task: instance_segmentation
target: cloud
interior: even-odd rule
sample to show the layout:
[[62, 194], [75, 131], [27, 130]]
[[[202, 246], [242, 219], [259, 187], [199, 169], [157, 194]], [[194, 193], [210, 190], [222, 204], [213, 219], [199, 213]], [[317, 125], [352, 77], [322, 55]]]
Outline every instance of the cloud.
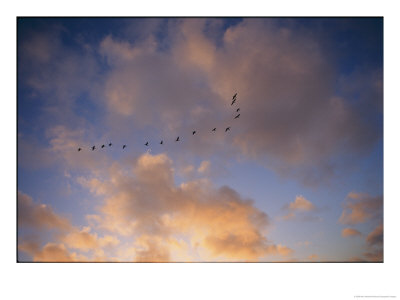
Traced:
[[367, 261], [379, 262], [383, 262], [383, 249], [381, 248], [371, 252], [365, 252], [363, 255], [365, 256]]
[[369, 220], [374, 219], [381, 219], [383, 216], [382, 208], [383, 204], [383, 200], [382, 196], [376, 196], [374, 197], [364, 193], [352, 193], [354, 192], [348, 194], [345, 202], [343, 206], [343, 211], [339, 219], [339, 223], [352, 225], [360, 223], [364, 223]]
[[19, 246], [19, 250], [30, 254], [35, 262], [68, 262], [83, 261], [87, 261], [86, 257], [82, 255], [78, 255], [77, 253], [70, 253], [67, 249], [64, 244], [48, 243], [44, 245], [42, 249], [35, 243], [29, 242], [31, 243], [23, 243]]
[[140, 236], [135, 242], [136, 248], [136, 262], [167, 262], [170, 260], [170, 256], [169, 249], [163, 244], [163, 240], [161, 237], [157, 237], [145, 235]]
[[[365, 239], [366, 244], [365, 247], [365, 251], [362, 255], [363, 257], [351, 258], [354, 259], [364, 261], [370, 261], [383, 262], [383, 196], [375, 196], [375, 197], [365, 193], [356, 193], [352, 192], [347, 195], [346, 201], [343, 206], [343, 211], [339, 219], [339, 223], [353, 225], [362, 223], [377, 224], [374, 230], [367, 235]], [[345, 237], [350, 236], [361, 236], [360, 232], [354, 229], [348, 228], [344, 228], [341, 235]]]
[[91, 229], [90, 227], [85, 227], [81, 230], [77, 230], [76, 228], [72, 231], [61, 238], [61, 241], [66, 244], [70, 248], [78, 249], [86, 252], [90, 250], [95, 250], [100, 251], [100, 248], [112, 246], [113, 247], [117, 246], [120, 242], [118, 238], [110, 235], [107, 235], [101, 238], [98, 237], [97, 233], [90, 233]]
[[204, 173], [209, 172], [210, 168], [210, 161], [202, 161], [200, 165], [197, 170], [200, 173]]
[[[269, 220], [268, 216], [254, 206], [251, 200], [242, 199], [239, 194], [227, 186], [216, 188], [205, 178], [182, 183], [179, 187], [175, 185], [173, 172], [172, 162], [165, 154], [153, 155], [146, 153], [141, 156], [126, 169], [118, 164], [114, 164], [109, 171], [109, 178], [102, 181], [86, 180], [87, 186], [95, 194], [100, 195], [104, 200], [99, 217], [91, 217], [95, 227], [102, 228], [112, 233], [130, 237], [136, 241], [133, 246], [136, 261], [164, 261], [172, 258], [179, 259], [171, 250], [171, 240], [183, 237], [188, 248], [187, 253], [193, 253], [192, 259], [198, 256], [205, 261], [225, 260], [240, 261], [254, 261], [272, 255], [279, 255], [286, 256], [291, 254], [292, 250], [282, 245], [275, 245], [268, 241], [265, 235]], [[101, 193], [96, 192], [101, 189]]]
[[86, 252], [87, 251], [98, 247], [97, 235], [95, 234], [89, 234], [90, 228], [86, 227], [80, 231], [74, 231], [69, 233], [64, 237], [61, 239], [71, 248], [80, 249]]
[[310, 211], [315, 209], [315, 206], [308, 200], [305, 197], [301, 196], [296, 196], [295, 201], [290, 203], [289, 205], [289, 209], [291, 210], [304, 211]]
[[56, 229], [64, 231], [71, 229], [71, 225], [68, 219], [64, 217], [57, 215], [52, 209], [49, 205], [35, 203], [31, 197], [19, 191], [18, 192], [18, 225], [22, 227], [32, 227], [38, 229]]
[[306, 221], [320, 221], [321, 219], [320, 217], [311, 215], [309, 213], [317, 210], [314, 204], [303, 196], [299, 195], [298, 197], [297, 195], [294, 201], [287, 204], [282, 208], [287, 211], [289, 213], [279, 218], [283, 220], [288, 220], [293, 219], [297, 217], [301, 220]]
[[[182, 147], [190, 149], [192, 153], [203, 154], [219, 153], [221, 157], [230, 157], [239, 151], [249, 158], [256, 159], [266, 166], [271, 167], [281, 174], [298, 178], [305, 184], [314, 184], [334, 175], [337, 167], [342, 167], [333, 162], [335, 157], [353, 154], [357, 156], [368, 151], [381, 135], [372, 124], [360, 117], [359, 109], [366, 110], [366, 105], [354, 108], [344, 96], [337, 95], [335, 83], [336, 69], [334, 61], [329, 60], [324, 52], [323, 43], [311, 34], [305, 34], [286, 24], [278, 25], [273, 22], [259, 19], [246, 19], [226, 29], [218, 20], [187, 19], [168, 21], [165, 33], [169, 43], [167, 51], [160, 51], [158, 47], [161, 41], [153, 38], [145, 42], [130, 43], [108, 36], [101, 42], [100, 51], [109, 62], [111, 70], [106, 79], [105, 90], [105, 99], [113, 119], [121, 129], [123, 122], [133, 122], [144, 129], [151, 124], [156, 136], [165, 136], [172, 139], [174, 135], [183, 134], [188, 128], [198, 129], [199, 133], [195, 140], [186, 141]], [[361, 90], [370, 89], [382, 91], [378, 84], [368, 85], [369, 81], [379, 82], [379, 72], [373, 71], [352, 89]], [[232, 116], [229, 112], [229, 98], [238, 90], [238, 104], [243, 112], [240, 119], [232, 123]], [[232, 136], [221, 135], [216, 140], [200, 133], [209, 131], [212, 126], [223, 127], [233, 125]], [[383, 101], [376, 91], [376, 102]], [[345, 90], [345, 82], [341, 80], [341, 87]]]
[[[99, 237], [97, 233], [90, 233], [91, 227], [84, 227], [81, 230], [71, 224], [68, 219], [54, 212], [50, 206], [39, 203], [35, 203], [31, 197], [19, 191], [18, 194], [18, 214], [19, 236], [19, 243], [18, 250], [28, 253], [34, 261], [86, 261], [107, 260], [105, 254], [104, 250], [112, 249], [119, 245], [120, 241], [117, 237], [109, 235]], [[41, 247], [41, 240], [45, 238], [54, 240]], [[92, 257], [83, 256], [81, 252], [89, 253]], [[46, 235], [46, 231], [54, 231], [51, 236]], [[71, 252], [71, 249], [79, 250], [79, 253]]]
[[351, 228], [344, 228], [342, 231], [342, 236], [345, 237], [361, 236], [362, 234], [358, 230]]
[[371, 233], [370, 232], [366, 238], [366, 241], [369, 246], [377, 245], [379, 246], [383, 245], [383, 224], [379, 224]]
[[35, 101], [36, 105], [40, 104], [42, 109], [40, 113], [46, 115], [47, 120], [43, 119], [36, 126], [41, 126], [56, 122], [60, 124], [71, 124], [71, 120], [79, 121], [80, 125], [86, 122], [83, 118], [79, 118], [74, 111], [74, 105], [82, 94], [94, 96], [101, 85], [99, 75], [99, 65], [91, 47], [87, 44], [80, 42], [78, 38], [67, 43], [63, 42], [70, 33], [68, 29], [55, 23], [51, 26], [40, 24], [42, 20], [32, 21], [37, 26], [21, 26], [21, 31], [18, 36], [19, 41], [18, 45], [19, 49], [18, 61], [19, 65], [19, 78], [28, 90], [28, 101]]
[[[350, 156], [345, 165], [369, 151], [382, 134], [371, 120], [377, 118], [371, 107], [382, 106], [382, 70], [356, 70], [347, 77], [337, 71], [337, 62], [330, 57], [319, 37], [288, 23], [255, 18], [245, 19], [232, 25], [221, 19], [153, 19], [124, 21], [120, 35], [104, 35], [96, 46], [90, 45], [81, 35], [70, 40], [72, 33], [62, 26], [23, 27], [23, 34], [19, 35], [19, 78], [29, 89], [30, 97], [39, 104], [41, 122], [34, 122], [38, 131], [45, 132], [55, 123], [75, 130], [86, 129], [80, 144], [87, 146], [88, 141], [96, 143], [107, 135], [119, 140], [142, 140], [145, 135], [149, 137], [151, 144], [162, 137], [170, 153], [182, 153], [170, 142], [180, 134], [184, 142], [179, 145], [187, 155], [201, 154], [207, 160], [213, 155], [226, 160], [241, 156], [252, 159], [284, 176], [291, 176], [306, 184], [317, 184], [335, 175], [338, 168], [344, 168], [337, 158]], [[237, 106], [241, 107], [241, 118], [234, 121], [229, 101], [234, 92], [238, 92]], [[105, 136], [88, 137], [88, 132], [95, 132], [100, 125]], [[101, 124], [94, 124], [94, 114], [103, 116]], [[224, 134], [222, 128], [232, 125], [231, 135]], [[210, 129], [218, 126], [217, 132], [210, 137]], [[195, 139], [190, 136], [193, 129], [198, 131]], [[67, 35], [70, 43], [62, 43]], [[376, 117], [364, 119], [363, 114]], [[37, 152], [30, 160], [42, 154]], [[21, 125], [24, 117], [21, 113]]]
[[320, 257], [316, 254], [312, 254], [307, 257], [307, 259], [311, 261], [315, 261]]

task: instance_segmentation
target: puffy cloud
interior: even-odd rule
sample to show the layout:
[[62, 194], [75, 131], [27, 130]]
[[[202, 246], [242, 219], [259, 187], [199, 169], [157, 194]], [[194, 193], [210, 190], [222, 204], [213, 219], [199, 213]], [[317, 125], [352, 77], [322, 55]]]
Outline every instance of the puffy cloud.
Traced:
[[301, 196], [296, 196], [295, 201], [290, 203], [289, 205], [289, 209], [291, 210], [306, 211], [310, 211], [315, 209], [315, 206], [308, 200], [305, 197]]
[[[259, 19], [247, 19], [225, 29], [218, 20], [187, 19], [183, 20], [171, 20], [166, 27], [167, 38], [170, 42], [166, 51], [157, 50], [161, 41], [154, 39], [149, 42], [129, 43], [107, 36], [101, 44], [101, 53], [108, 59], [112, 70], [108, 75], [105, 86], [105, 98], [113, 119], [120, 129], [123, 122], [133, 122], [143, 128], [151, 124], [155, 134], [170, 138], [174, 135], [187, 132], [188, 127], [197, 129], [201, 132], [209, 132], [212, 123], [219, 128], [231, 124], [234, 132], [231, 136], [220, 135], [217, 140], [200, 134], [194, 139], [188, 140], [182, 147], [188, 148], [194, 153], [220, 153], [224, 157], [237, 154], [238, 149], [248, 157], [257, 159], [282, 174], [295, 176], [307, 184], [313, 184], [335, 174], [336, 165], [333, 161], [338, 155], [359, 154], [367, 151], [381, 135], [374, 125], [360, 117], [360, 111], [368, 110], [370, 101], [358, 101], [364, 104], [356, 108], [349, 104], [345, 94], [337, 95], [335, 63], [327, 59], [321, 42], [315, 36], [299, 32], [289, 25], [277, 25], [273, 22]], [[375, 102], [382, 102], [380, 84], [369, 85], [369, 81], [380, 82], [379, 72], [374, 72], [364, 78], [364, 83], [356, 86], [355, 90], [366, 89], [377, 90]], [[232, 123], [232, 116], [228, 111], [230, 97], [235, 91], [239, 92], [237, 105], [241, 106], [243, 112], [240, 119]], [[156, 83], [157, 89], [151, 88]]]
[[140, 262], [168, 262], [170, 259], [170, 255], [169, 250], [161, 237], [153, 236], [143, 235], [136, 239], [135, 244], [136, 248], [135, 253], [136, 254], [135, 261]]
[[361, 236], [362, 234], [358, 230], [351, 228], [344, 228], [342, 231], [342, 236], [344, 237]]
[[111, 247], [117, 246], [120, 242], [117, 238], [113, 236], [107, 235], [101, 238], [98, 237], [97, 233], [90, 233], [91, 227], [85, 227], [81, 230], [75, 229], [64, 236], [61, 239], [68, 247], [81, 250], [85, 252], [92, 250], [98, 250], [103, 247], [113, 246]]
[[[35, 203], [30, 196], [18, 191], [18, 214], [19, 236], [19, 243], [18, 250], [30, 254], [34, 261], [66, 261], [111, 260], [106, 258], [104, 250], [111, 250], [118, 246], [120, 242], [118, 238], [110, 235], [106, 235], [99, 237], [97, 233], [90, 233], [91, 227], [85, 227], [80, 230], [76, 227], [72, 225], [68, 219], [55, 213], [50, 206], [39, 203]], [[43, 238], [47, 238], [44, 229], [53, 231], [51, 238], [54, 241], [48, 243], [41, 248], [40, 242]], [[89, 258], [79, 253], [80, 251], [93, 254], [93, 258]], [[78, 253], [72, 252], [68, 249], [75, 249], [79, 251]]]
[[[127, 169], [115, 163], [109, 170], [109, 178], [102, 181], [87, 180], [92, 192], [99, 195], [98, 190], [102, 191], [101, 195], [104, 199], [100, 215], [90, 217], [95, 227], [106, 229], [115, 234], [119, 234], [131, 237], [135, 240], [133, 247], [134, 259], [140, 261], [164, 261], [172, 259], [215, 261], [219, 260], [238, 261], [256, 261], [269, 255], [279, 255], [286, 256], [291, 254], [292, 250], [282, 245], [273, 245], [265, 236], [266, 231], [269, 220], [266, 214], [256, 208], [251, 200], [244, 200], [235, 191], [228, 187], [215, 188], [208, 180], [202, 179], [186, 182], [177, 187], [174, 182], [172, 162], [165, 154], [153, 155], [146, 153], [141, 156]], [[180, 248], [194, 255], [181, 258], [177, 257], [173, 245], [179, 237], [183, 237], [186, 242], [180, 243]]]
[[[314, 184], [335, 174], [337, 157], [365, 153], [382, 134], [373, 123], [363, 119], [364, 112], [369, 112], [372, 101], [374, 109], [382, 103], [382, 72], [368, 69], [352, 74], [350, 78], [337, 74], [336, 63], [326, 53], [323, 41], [305, 29], [301, 31], [288, 23], [252, 18], [227, 27], [221, 19], [201, 19], [137, 20], [126, 22], [125, 35], [117, 37], [110, 35], [103, 37], [96, 48], [87, 44], [79, 37], [69, 45], [62, 44], [64, 35], [69, 30], [60, 26], [41, 26], [39, 31], [28, 30], [19, 36], [19, 61], [21, 80], [32, 88], [33, 98], [43, 101], [45, 120], [78, 128], [85, 128], [86, 133], [94, 130], [84, 111], [90, 106], [105, 112], [102, 128], [115, 138], [135, 140], [145, 133], [156, 139], [161, 136], [170, 141], [180, 133], [187, 139], [179, 146], [193, 154], [213, 155], [217, 153], [219, 158], [229, 158], [241, 154], [258, 161], [284, 175], [294, 176], [307, 184]], [[239, 92], [237, 105], [241, 106], [242, 116], [233, 123], [229, 100], [235, 91]], [[229, 136], [219, 130], [211, 137], [209, 132], [212, 127], [223, 128], [232, 124], [232, 131]], [[190, 139], [188, 128], [199, 130], [195, 139]], [[359, 94], [357, 105], [350, 104], [353, 94]], [[77, 102], [82, 111], [78, 114], [75, 110]], [[95, 142], [103, 137], [85, 138]], [[85, 95], [84, 105], [80, 105], [81, 95]], [[108, 69], [102, 69], [104, 62], [108, 63]], [[171, 144], [171, 153], [177, 149]], [[140, 23], [140, 30], [133, 25]], [[332, 79], [340, 77], [339, 83]], [[42, 128], [48, 126], [38, 122]], [[132, 126], [138, 129], [132, 132]]]
[[343, 211], [340, 217], [339, 222], [343, 224], [347, 224], [351, 225], [365, 222], [372, 219], [381, 219], [383, 216], [382, 208], [383, 204], [383, 200], [382, 196], [376, 196], [374, 197], [364, 193], [352, 193], [354, 192], [348, 194], [344, 205]]
[[287, 204], [282, 208], [287, 211], [289, 213], [279, 218], [283, 220], [288, 220], [293, 219], [299, 216], [301, 220], [306, 221], [319, 221], [322, 219], [319, 217], [308, 214], [311, 212], [316, 211], [316, 208], [314, 204], [303, 196], [299, 195], [298, 197], [297, 195], [294, 201]]
[[71, 229], [72, 226], [67, 218], [57, 215], [52, 209], [49, 205], [36, 203], [33, 200], [30, 196], [18, 191], [18, 225], [22, 227], [31, 227], [39, 229], [56, 229], [64, 231]]
[[90, 228], [86, 227], [87, 228], [84, 228], [80, 231], [74, 231], [67, 234], [62, 240], [71, 248], [81, 249], [82, 250], [86, 252], [87, 251], [98, 247], [97, 235], [95, 234], [90, 234]]
[[83, 261], [87, 261], [86, 257], [82, 255], [78, 255], [77, 253], [70, 253], [67, 249], [64, 244], [48, 243], [44, 245], [42, 249], [35, 243], [30, 242], [19, 245], [19, 250], [29, 253], [32, 257], [34, 262], [68, 262]]

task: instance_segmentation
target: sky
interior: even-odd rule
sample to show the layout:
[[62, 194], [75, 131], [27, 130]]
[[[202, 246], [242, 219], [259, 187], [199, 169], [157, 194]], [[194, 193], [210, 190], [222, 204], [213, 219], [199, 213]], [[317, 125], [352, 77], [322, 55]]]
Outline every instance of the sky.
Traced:
[[[18, 261], [171, 262], [334, 262], [383, 261], [383, 18], [17, 18], [18, 208]], [[236, 102], [232, 105], [232, 96], [237, 93]]]

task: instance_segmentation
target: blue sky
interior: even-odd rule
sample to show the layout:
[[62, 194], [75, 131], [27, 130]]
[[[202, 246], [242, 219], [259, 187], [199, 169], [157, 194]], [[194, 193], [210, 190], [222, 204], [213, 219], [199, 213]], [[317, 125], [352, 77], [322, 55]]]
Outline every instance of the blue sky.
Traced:
[[[383, 145], [383, 22], [382, 18], [203, 18], [199, 19], [115, 18], [19, 18], [18, 23], [18, 122], [19, 260], [26, 261], [336, 261], [382, 261]], [[237, 102], [231, 106], [232, 95], [237, 92]], [[234, 120], [238, 107], [242, 116]], [[113, 147], [99, 148], [111, 141]], [[223, 132], [230, 125], [231, 132]], [[178, 135], [181, 142], [173, 142]]]

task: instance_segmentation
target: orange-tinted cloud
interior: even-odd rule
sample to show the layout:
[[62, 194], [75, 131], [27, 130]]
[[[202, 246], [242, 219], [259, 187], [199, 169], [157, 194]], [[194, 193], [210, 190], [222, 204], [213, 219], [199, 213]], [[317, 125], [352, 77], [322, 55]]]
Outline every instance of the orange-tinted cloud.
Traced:
[[197, 170], [198, 172], [203, 173], [209, 172], [210, 168], [210, 161], [202, 161], [200, 165]]
[[301, 196], [296, 196], [295, 201], [290, 203], [289, 205], [289, 209], [291, 210], [306, 211], [310, 211], [315, 209], [315, 206], [308, 200], [305, 197]]
[[374, 251], [370, 251], [366, 252], [363, 254], [366, 258], [366, 261], [379, 262], [383, 262], [383, 249], [381, 248]]
[[108, 235], [100, 238], [98, 237], [97, 233], [90, 233], [91, 227], [84, 227], [81, 231], [75, 228], [70, 232], [64, 236], [61, 237], [61, 241], [66, 244], [69, 248], [78, 249], [82, 251], [86, 252], [90, 250], [100, 251], [101, 248], [109, 246], [117, 246], [120, 242], [116, 237]]
[[371, 233], [370, 232], [366, 238], [366, 241], [369, 246], [371, 246], [375, 245], [379, 246], [383, 245], [383, 224], [379, 224]]
[[[361, 257], [354, 257], [350, 260], [359, 261], [372, 261], [383, 262], [383, 225], [382, 221], [383, 217], [383, 200], [382, 196], [376, 196], [374, 197], [365, 193], [356, 193], [352, 192], [347, 195], [345, 203], [343, 205], [343, 211], [339, 219], [339, 223], [352, 225], [362, 223], [378, 223], [373, 231], [368, 234], [365, 239], [366, 243], [365, 247], [366, 251]], [[350, 228], [346, 228], [342, 230], [342, 237], [358, 236], [362, 235], [360, 231]]]
[[301, 215], [300, 219], [304, 221], [318, 221], [322, 219], [318, 217], [311, 215], [310, 214], [306, 215], [303, 213], [308, 213], [316, 210], [316, 209], [315, 205], [304, 197], [300, 195], [296, 197], [294, 201], [287, 204], [282, 208], [287, 211], [289, 213], [279, 218], [283, 220], [288, 220], [296, 218], [299, 215]]
[[307, 259], [311, 261], [315, 261], [320, 257], [316, 254], [312, 254], [307, 257]]
[[[265, 233], [269, 222], [267, 215], [255, 207], [251, 200], [244, 200], [235, 191], [228, 187], [216, 188], [206, 179], [195, 180], [176, 186], [174, 182], [172, 162], [165, 154], [153, 155], [146, 153], [138, 158], [128, 169], [116, 164], [109, 171], [109, 179], [101, 181], [95, 180], [86, 180], [85, 184], [96, 195], [100, 189], [104, 201], [100, 216], [90, 216], [94, 226], [105, 229], [113, 233], [132, 237], [136, 240], [134, 244], [135, 260], [146, 261], [154, 260], [159, 261], [167, 260], [171, 258], [178, 259], [172, 250], [170, 241], [179, 237], [184, 237], [189, 252], [193, 254], [192, 259], [211, 261], [219, 260], [242, 261], [256, 261], [262, 257], [270, 255], [278, 255], [287, 256], [291, 254], [292, 250], [282, 245], [275, 245], [266, 239]], [[186, 256], [183, 260], [190, 260]]]
[[170, 261], [170, 252], [167, 245], [164, 244], [165, 242], [161, 237], [145, 235], [143, 235], [136, 239], [135, 244], [136, 248], [135, 249], [135, 255], [136, 253], [135, 261], [140, 262], [166, 262]]
[[87, 258], [85, 256], [74, 253], [70, 253], [67, 249], [64, 244], [48, 243], [44, 245], [42, 249], [35, 243], [30, 242], [28, 243], [23, 243], [19, 246], [19, 250], [23, 251], [31, 255], [33, 259], [33, 261], [38, 262], [66, 262], [83, 261], [87, 261]]
[[351, 228], [344, 228], [342, 231], [342, 236], [344, 237], [361, 236], [362, 234], [358, 230]]
[[64, 231], [71, 229], [72, 226], [67, 218], [57, 215], [52, 209], [49, 205], [43, 204], [39, 204], [35, 203], [31, 197], [19, 191], [18, 192], [18, 225], [22, 227], [32, 227], [40, 229], [56, 229]]
[[383, 200], [382, 196], [378, 196], [374, 197], [367, 194], [361, 193], [349, 193], [346, 200], [339, 222], [343, 224], [347, 224], [351, 225], [365, 222], [372, 219], [382, 218], [383, 214], [382, 209], [383, 204]]
[[[115, 260], [111, 258], [106, 258], [104, 250], [114, 249], [120, 242], [116, 236], [106, 235], [99, 237], [96, 232], [90, 233], [91, 227], [84, 227], [80, 229], [72, 225], [68, 219], [57, 214], [49, 206], [39, 203], [35, 203], [31, 197], [19, 191], [18, 194], [18, 223], [20, 232], [18, 250], [30, 254], [34, 261], [86, 261]], [[53, 241], [48, 243], [41, 248], [40, 242], [46, 235], [44, 229], [53, 231], [51, 238]], [[31, 230], [29, 234], [23, 233], [24, 228]], [[91, 257], [84, 256], [80, 252], [88, 253]], [[79, 252], [71, 252], [71, 249], [77, 250]]]

